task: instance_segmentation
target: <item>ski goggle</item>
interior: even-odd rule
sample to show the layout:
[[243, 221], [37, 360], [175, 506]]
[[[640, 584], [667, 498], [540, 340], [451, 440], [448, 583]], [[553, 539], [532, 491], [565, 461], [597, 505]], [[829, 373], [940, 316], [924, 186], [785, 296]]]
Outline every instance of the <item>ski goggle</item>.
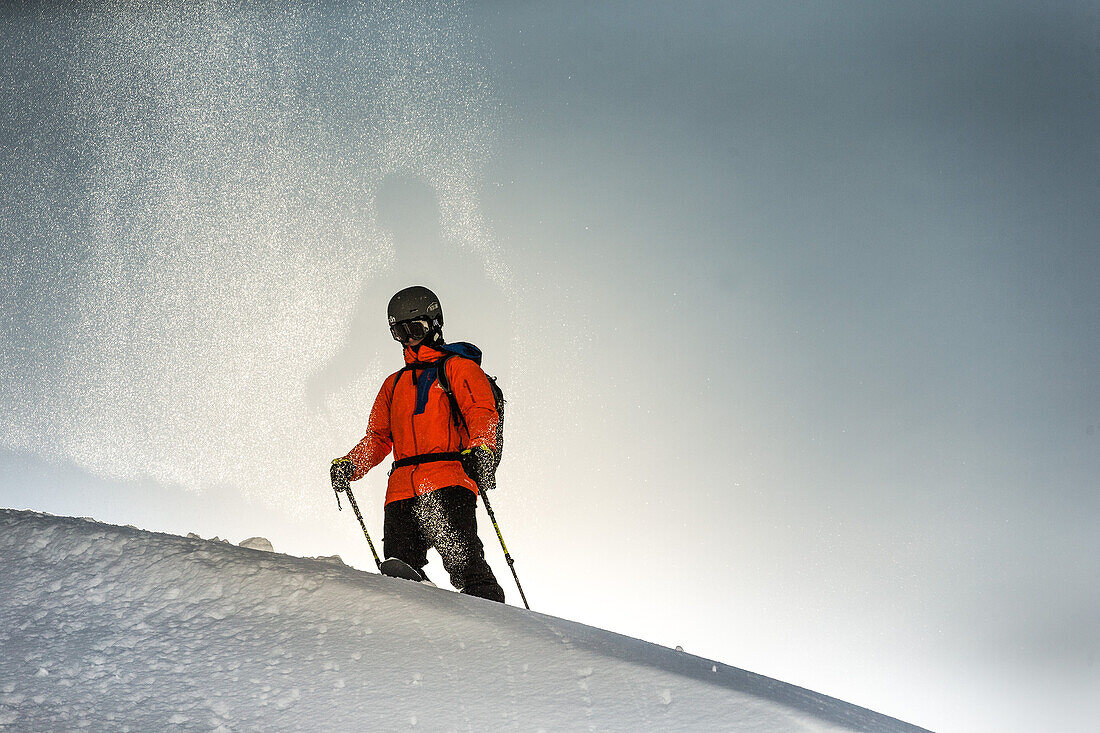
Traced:
[[398, 322], [391, 325], [390, 330], [394, 340], [404, 343], [413, 340], [422, 339], [430, 333], [431, 327], [427, 319], [423, 318], [418, 318]]

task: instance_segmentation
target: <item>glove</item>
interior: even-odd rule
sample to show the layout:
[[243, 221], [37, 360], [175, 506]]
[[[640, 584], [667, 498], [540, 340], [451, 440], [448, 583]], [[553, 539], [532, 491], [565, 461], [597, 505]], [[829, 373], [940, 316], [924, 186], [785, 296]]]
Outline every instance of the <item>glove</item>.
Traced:
[[338, 458], [333, 460], [330, 469], [330, 476], [333, 488], [338, 492], [347, 489], [351, 477], [354, 473], [355, 469], [354, 463], [350, 460], [346, 458]]
[[462, 451], [461, 460], [463, 467], [467, 474], [478, 486], [480, 490], [487, 491], [495, 488], [495, 478], [496, 460], [495, 455], [491, 449], [485, 446], [477, 445]]

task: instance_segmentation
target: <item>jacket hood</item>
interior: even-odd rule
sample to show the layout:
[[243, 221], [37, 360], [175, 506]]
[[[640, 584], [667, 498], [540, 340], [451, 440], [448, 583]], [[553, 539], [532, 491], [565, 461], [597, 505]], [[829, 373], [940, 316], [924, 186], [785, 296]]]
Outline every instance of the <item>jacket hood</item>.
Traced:
[[404, 360], [406, 364], [417, 362], [432, 362], [437, 361], [447, 354], [452, 354], [472, 360], [480, 366], [482, 359], [482, 351], [476, 346], [467, 342], [443, 343], [434, 345], [422, 344], [416, 347], [405, 346], [404, 351]]

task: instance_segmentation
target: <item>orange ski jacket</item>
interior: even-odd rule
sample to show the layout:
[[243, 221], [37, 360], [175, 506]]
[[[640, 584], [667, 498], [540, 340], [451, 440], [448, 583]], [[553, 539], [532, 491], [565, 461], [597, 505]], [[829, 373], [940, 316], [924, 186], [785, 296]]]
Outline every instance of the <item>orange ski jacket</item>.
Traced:
[[[450, 353], [457, 354], [445, 362], [446, 374], [464, 420], [464, 426], [456, 426], [451, 413], [451, 404], [433, 368], [401, 370], [390, 375], [383, 384], [373, 405], [365, 436], [345, 457], [355, 465], [351, 480], [357, 480], [383, 461], [392, 450], [395, 460], [432, 453], [458, 452], [474, 446], [485, 446], [497, 452], [496, 431], [499, 418], [489, 379], [476, 362], [464, 356], [466, 344], [445, 345], [445, 352], [424, 344], [414, 348], [406, 347], [404, 353], [405, 364], [438, 362]], [[478, 494], [476, 483], [469, 478], [458, 461], [437, 461], [395, 468], [389, 477], [385, 503], [415, 497], [447, 486], [463, 486]]]

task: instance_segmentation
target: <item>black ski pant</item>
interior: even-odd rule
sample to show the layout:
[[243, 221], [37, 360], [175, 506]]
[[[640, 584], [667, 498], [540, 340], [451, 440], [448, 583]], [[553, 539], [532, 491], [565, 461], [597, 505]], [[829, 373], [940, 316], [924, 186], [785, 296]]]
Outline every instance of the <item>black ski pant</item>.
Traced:
[[484, 555], [484, 547], [477, 533], [476, 518], [476, 494], [463, 486], [451, 486], [434, 490], [418, 497], [390, 502], [385, 506], [383, 548], [386, 558], [398, 558], [422, 573], [427, 561], [427, 550], [433, 547], [438, 551], [453, 586], [464, 593], [504, 603], [504, 593]]

